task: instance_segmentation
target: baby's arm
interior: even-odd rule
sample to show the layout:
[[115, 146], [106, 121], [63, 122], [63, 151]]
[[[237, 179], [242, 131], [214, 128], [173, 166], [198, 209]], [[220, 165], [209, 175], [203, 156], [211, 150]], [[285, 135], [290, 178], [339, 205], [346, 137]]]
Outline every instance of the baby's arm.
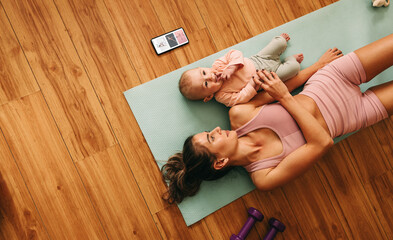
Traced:
[[212, 68], [223, 74], [226, 69], [231, 72], [230, 75], [239, 68], [243, 66], [244, 64], [244, 60], [242, 52], [241, 52], [237, 50], [230, 50], [229, 52], [222, 57], [216, 60], [213, 64]]
[[237, 64], [235, 65], [231, 65], [225, 68], [220, 76], [221, 78], [221, 79], [225, 80], [229, 79], [232, 75], [233, 74], [236, 72], [239, 67], [239, 65]]
[[251, 100], [257, 93], [256, 87], [257, 88], [259, 88], [259, 85], [256, 85], [254, 81], [250, 80], [246, 86], [239, 91], [237, 92], [219, 92], [215, 94], [215, 98], [217, 101], [222, 103], [229, 107], [231, 107], [237, 104], [245, 103]]

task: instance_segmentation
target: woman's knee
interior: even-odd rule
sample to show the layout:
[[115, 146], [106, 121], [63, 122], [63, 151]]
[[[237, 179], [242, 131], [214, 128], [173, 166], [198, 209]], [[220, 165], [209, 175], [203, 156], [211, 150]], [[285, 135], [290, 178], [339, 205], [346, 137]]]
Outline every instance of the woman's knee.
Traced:
[[354, 51], [358, 57], [361, 62], [366, 73], [367, 81], [368, 81], [386, 69], [393, 65], [393, 34], [391, 34]]

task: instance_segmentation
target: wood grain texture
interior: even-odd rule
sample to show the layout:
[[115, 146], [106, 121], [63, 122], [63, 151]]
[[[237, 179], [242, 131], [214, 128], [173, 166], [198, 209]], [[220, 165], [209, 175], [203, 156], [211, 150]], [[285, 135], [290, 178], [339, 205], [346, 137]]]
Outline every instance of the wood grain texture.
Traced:
[[150, 1], [140, 0], [106, 0], [105, 4], [109, 11], [115, 25], [138, 75], [138, 76], [143, 83], [153, 79], [181, 67], [173, 52], [171, 52], [158, 56], [155, 53], [150, 41], [152, 38], [165, 33], [155, 13], [152, 5]]
[[275, 1], [278, 6], [283, 17], [286, 22], [291, 21], [302, 16], [317, 10], [317, 9], [314, 5], [315, 1], [311, 0], [298, 1], [286, 0], [275, 0]]
[[390, 169], [392, 169], [393, 167], [393, 117], [390, 117], [379, 123], [372, 126], [372, 128], [376, 135], [378, 139], [378, 141], [380, 145], [383, 149], [386, 156], [388, 160], [390, 165]]
[[[353, 158], [352, 154], [344, 143], [339, 143], [334, 147], [317, 164], [317, 170], [332, 202], [338, 215], [342, 222], [347, 234], [350, 239], [370, 239], [377, 238], [384, 239], [384, 235], [382, 227], [379, 223], [378, 218], [373, 209], [373, 208], [368, 199], [368, 195], [365, 190], [350, 160]], [[359, 219], [363, 219], [363, 221], [356, 221]], [[342, 154], [347, 152], [347, 156]]]
[[[267, 222], [270, 217], [278, 217], [287, 227], [286, 231], [277, 235], [276, 239], [392, 239], [393, 199], [392, 195], [393, 137], [392, 117], [347, 139], [334, 147], [317, 165], [291, 184], [270, 192], [253, 191], [188, 228], [177, 206], [164, 203], [161, 199], [165, 186], [147, 144], [123, 95], [124, 91], [301, 16], [332, 3], [337, 0], [300, 0], [266, 1], [244, 0], [216, 1], [144, 0], [33, 0], [11, 1], [0, 0], [0, 127], [3, 134], [0, 138], [0, 194], [0, 239], [67, 239], [71, 236], [76, 239], [226, 239], [233, 233], [238, 233], [247, 218], [247, 208], [256, 206], [266, 217], [253, 228], [248, 239], [262, 239], [268, 229]], [[149, 39], [179, 27], [184, 27], [191, 43], [164, 55], [156, 56]]]
[[282, 16], [279, 8], [275, 1], [269, 1], [247, 0], [237, 0], [238, 5], [242, 12], [251, 34], [254, 36], [261, 33], [281, 25], [286, 22]]
[[213, 239], [206, 224], [204, 220], [198, 222], [189, 227], [187, 227], [179, 209], [176, 205], [170, 205], [161, 211], [155, 214], [154, 218], [158, 227], [160, 230], [163, 239], [196, 239], [194, 240], [203, 239], [207, 239], [205, 240]]
[[[75, 46], [108, 118], [130, 166], [139, 188], [135, 186], [127, 191], [138, 197], [140, 190], [152, 213], [156, 213], [165, 207], [161, 197], [165, 189], [160, 173], [135, 120], [122, 93], [129, 88], [139, 84], [137, 74], [133, 68], [133, 62], [128, 61], [127, 53], [116, 33], [115, 28], [106, 9], [103, 1], [67, 1], [57, 0], [55, 2]], [[148, 223], [137, 233], [144, 238], [141, 232], [147, 234], [156, 235], [157, 231], [151, 221], [151, 214], [139, 214], [135, 219], [140, 219], [140, 223], [144, 222]], [[134, 213], [141, 212], [138, 205], [143, 205], [141, 198], [135, 198], [131, 200], [135, 205], [128, 207], [131, 209], [136, 208]], [[98, 210], [100, 213], [106, 204], [100, 201], [100, 197], [95, 197]], [[84, 183], [89, 187], [94, 188], [97, 184], [92, 180]], [[109, 215], [105, 215], [100, 218], [106, 224], [110, 223]], [[108, 235], [115, 235], [114, 226], [108, 226]], [[87, 171], [91, 172], [100, 171], [101, 167], [96, 165]], [[118, 222], [128, 222], [127, 216], [123, 214], [122, 218], [118, 218]], [[104, 187], [102, 192], [93, 195], [105, 197]], [[117, 199], [111, 199], [107, 202], [112, 202]], [[185, 225], [183, 231], [188, 231]], [[120, 163], [117, 165], [127, 167]], [[123, 157], [120, 161], [126, 161]], [[106, 171], [102, 171], [103, 176]], [[82, 180], [86, 176], [82, 175]], [[176, 222], [167, 222], [173, 224]]]
[[170, 31], [178, 28], [183, 27], [189, 39], [190, 44], [175, 50], [174, 52], [181, 66], [189, 64], [214, 53], [217, 51], [208, 29], [205, 25], [205, 23], [194, 1], [170, 0], [151, 0], [154, 9], [165, 31]]
[[26, 186], [22, 176], [6, 142], [0, 130], [0, 154], [1, 158], [0, 171], [0, 239], [49, 239], [47, 232], [31, 197]]
[[[343, 142], [347, 144], [347, 148], [352, 152], [353, 156], [352, 160], [356, 170], [363, 184], [367, 183], [373, 178], [384, 173], [386, 170], [390, 169], [390, 165], [388, 159], [384, 153], [383, 149], [379, 143], [378, 138], [372, 128], [366, 128], [356, 133], [356, 137], [350, 137]], [[372, 164], [369, 162], [372, 161]]]
[[10, 24], [2, 7], [0, 6], [0, 82], [0, 105], [7, 102], [29, 94], [38, 91], [39, 89], [20, 46], [15, 36]]
[[292, 208], [285, 195], [281, 187], [272, 191], [267, 192], [263, 192], [255, 190], [248, 194], [242, 197], [247, 207], [253, 207], [259, 210], [265, 217], [264, 222], [260, 226], [256, 228], [260, 236], [264, 236], [269, 232], [270, 227], [267, 223], [269, 219], [273, 217], [277, 219], [283, 223], [286, 227], [285, 231], [277, 235], [276, 238], [277, 240], [282, 239], [307, 239], [303, 233], [301, 228], [302, 220], [297, 218], [295, 214], [293, 213]]
[[165, 207], [164, 206], [161, 199], [161, 193], [165, 191], [165, 187], [162, 181], [156, 164], [151, 154], [135, 119], [124, 97], [123, 92], [133, 86], [139, 85], [139, 79], [133, 67], [121, 42], [116, 33], [116, 30], [105, 7], [103, 1], [77, 1], [57, 0], [55, 2], [85, 68], [91, 80], [92, 84], [119, 143], [126, 157], [123, 161], [128, 161], [131, 167], [133, 174], [148, 205], [152, 212], [156, 212]]
[[138, 187], [119, 147], [116, 145], [109, 149], [91, 156], [81, 161], [76, 162], [76, 166], [80, 174], [89, 195], [109, 239], [160, 239], [160, 234], [158, 229], [154, 229], [155, 224], [153, 218], [143, 200], [142, 195], [138, 190]]
[[313, 1], [313, 3], [315, 7], [316, 8], [318, 9], [326, 6], [338, 1], [339, 0], [319, 0], [317, 1]]
[[297, 217], [299, 225], [305, 235], [305, 239], [339, 239], [346, 238], [346, 234], [338, 217], [332, 205], [326, 192], [314, 167], [292, 182], [283, 187], [283, 191], [286, 196], [294, 214]]
[[4, 8], [7, 12], [17, 36], [20, 42], [47, 103], [72, 156], [76, 160], [81, 159], [115, 144], [114, 136], [100, 104], [69, 37], [55, 6], [51, 0], [19, 1], [14, 3], [9, 1], [2, 1]]
[[[232, 234], [238, 234], [241, 229], [245, 223], [248, 217], [247, 208], [244, 204], [243, 200], [241, 198], [234, 201], [230, 204], [216, 211], [214, 215], [210, 215], [205, 218], [206, 223], [209, 227], [211, 234], [212, 232], [213, 239], [229, 239]], [[261, 238], [256, 230], [262, 226], [262, 222], [257, 222], [248, 234], [247, 238], [252, 239], [257, 239]]]
[[393, 215], [392, 211], [393, 207], [393, 171], [391, 170], [385, 173], [374, 178], [370, 182], [370, 183], [365, 186], [367, 192], [372, 204], [381, 223], [383, 227], [383, 229], [386, 234], [386, 239], [393, 239], [393, 224], [392, 226], [393, 219]]
[[75, 239], [105, 239], [106, 235], [91, 203], [82, 182], [65, 146], [41, 93], [38, 92], [0, 106], [0, 126], [9, 145], [17, 164], [24, 179], [50, 237], [54, 239], [67, 239], [71, 237]]
[[207, 0], [196, 0], [196, 3], [205, 23], [209, 30], [213, 40], [218, 50], [222, 50], [242, 41], [246, 40], [252, 36], [247, 25], [243, 20], [244, 18], [235, 0], [228, 0], [230, 1], [222, 0], [213, 1]]

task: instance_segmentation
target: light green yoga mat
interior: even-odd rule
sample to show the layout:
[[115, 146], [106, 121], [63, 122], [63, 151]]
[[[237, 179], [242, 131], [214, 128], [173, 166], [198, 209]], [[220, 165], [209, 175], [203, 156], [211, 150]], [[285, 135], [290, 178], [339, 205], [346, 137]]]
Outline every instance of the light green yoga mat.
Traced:
[[[176, 152], [181, 150], [185, 139], [190, 135], [203, 131], [210, 130], [218, 126], [229, 130], [228, 110], [225, 106], [212, 101], [208, 103], [188, 101], [182, 97], [178, 90], [178, 79], [185, 70], [197, 67], [210, 67], [214, 60], [226, 53], [230, 49], [237, 49], [243, 52], [245, 56], [250, 56], [256, 53], [262, 48], [275, 36], [285, 32], [289, 34], [291, 39], [283, 58], [297, 53], [303, 53], [305, 58], [300, 67], [305, 68], [317, 60], [328, 48], [337, 47], [346, 54], [393, 32], [393, 7], [381, 8], [373, 8], [370, 0], [342, 0], [333, 4], [257, 36], [177, 70], [149, 82], [128, 90], [124, 94], [135, 116], [158, 165], [161, 167], [169, 157]], [[193, 224], [206, 216], [247, 193], [255, 188], [245, 171], [239, 168], [223, 178], [216, 181], [203, 183], [200, 191], [196, 196], [187, 198], [178, 205], [187, 225]], [[366, 86], [362, 86], [362, 91], [373, 85], [393, 79], [393, 68], [387, 70]], [[335, 140], [339, 142], [343, 137]]]

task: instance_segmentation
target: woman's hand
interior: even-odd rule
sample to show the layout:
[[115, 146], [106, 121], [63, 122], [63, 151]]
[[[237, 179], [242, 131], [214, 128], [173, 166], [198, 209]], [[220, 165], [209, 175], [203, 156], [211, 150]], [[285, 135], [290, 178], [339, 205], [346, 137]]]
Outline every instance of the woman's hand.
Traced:
[[276, 100], [279, 101], [287, 97], [290, 97], [291, 95], [288, 90], [287, 86], [282, 82], [275, 72], [273, 72], [269, 73], [268, 71], [264, 70], [260, 71], [257, 71], [257, 75], [258, 75], [261, 81], [261, 87], [272, 97]]
[[332, 49], [328, 49], [319, 59], [316, 63], [320, 65], [320, 69], [321, 68], [325, 66], [329, 63], [343, 56], [342, 51], [335, 47]]

